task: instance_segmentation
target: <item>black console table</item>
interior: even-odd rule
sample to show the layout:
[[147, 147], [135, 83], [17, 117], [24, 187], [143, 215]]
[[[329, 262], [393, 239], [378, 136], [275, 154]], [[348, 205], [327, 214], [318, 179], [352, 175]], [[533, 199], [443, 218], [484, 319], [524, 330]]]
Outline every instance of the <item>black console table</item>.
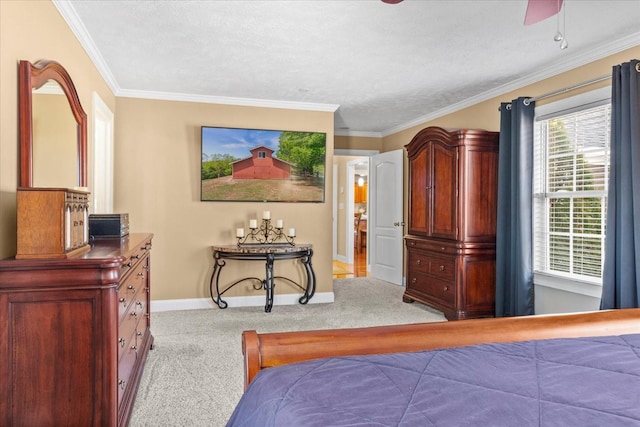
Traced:
[[[254, 289], [265, 289], [266, 297], [265, 312], [270, 312], [273, 305], [275, 279], [287, 280], [305, 292], [298, 300], [300, 304], [306, 304], [314, 295], [316, 282], [311, 260], [313, 253], [312, 244], [301, 244], [291, 245], [287, 243], [282, 244], [261, 244], [225, 245], [212, 246], [214, 261], [214, 267], [210, 282], [210, 294], [213, 301], [222, 310], [229, 305], [222, 299], [222, 295], [237, 284], [246, 281], [254, 281]], [[265, 261], [265, 278], [251, 277], [243, 278], [232, 283], [220, 292], [219, 279], [222, 268], [226, 265], [226, 260], [259, 261]], [[300, 259], [306, 271], [306, 282], [304, 286], [292, 280], [282, 276], [274, 276], [273, 272], [274, 262], [278, 260], [285, 260], [288, 259]]]

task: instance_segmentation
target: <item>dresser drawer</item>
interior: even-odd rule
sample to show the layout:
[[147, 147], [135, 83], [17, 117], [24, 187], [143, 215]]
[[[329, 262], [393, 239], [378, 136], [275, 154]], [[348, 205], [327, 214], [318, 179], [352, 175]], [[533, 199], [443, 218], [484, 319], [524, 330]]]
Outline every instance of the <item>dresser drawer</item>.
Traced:
[[409, 273], [409, 276], [407, 282], [407, 290], [421, 294], [427, 298], [431, 299], [435, 299], [447, 305], [453, 305], [455, 301], [455, 287], [453, 282], [437, 279], [430, 275], [413, 271]]
[[119, 286], [118, 289], [119, 313], [121, 318], [128, 309], [132, 301], [142, 299], [146, 299], [146, 285], [147, 265], [144, 261], [136, 264]]
[[132, 373], [137, 357], [137, 350], [135, 336], [133, 341], [127, 345], [124, 353], [118, 364], [118, 381], [117, 385], [118, 391], [118, 403], [120, 403], [125, 392], [129, 384]]
[[141, 316], [136, 310], [137, 306], [132, 303], [127, 311], [125, 316], [122, 318], [118, 327], [118, 359], [120, 360], [131, 345], [135, 345], [135, 341], [131, 342], [135, 337], [135, 333]]

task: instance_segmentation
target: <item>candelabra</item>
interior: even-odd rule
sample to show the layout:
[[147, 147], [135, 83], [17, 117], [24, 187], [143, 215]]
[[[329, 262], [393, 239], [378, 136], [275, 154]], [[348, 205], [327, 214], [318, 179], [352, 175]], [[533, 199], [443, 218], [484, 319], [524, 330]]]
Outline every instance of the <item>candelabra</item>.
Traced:
[[244, 228], [237, 228], [236, 233], [237, 245], [240, 246], [247, 243], [248, 238], [260, 244], [271, 244], [283, 238], [289, 245], [294, 246], [295, 229], [290, 227], [286, 235], [283, 229], [283, 220], [277, 220], [275, 227], [271, 222], [268, 211], [266, 211], [259, 227], [255, 219], [250, 220], [249, 228], [250, 232], [245, 235]]

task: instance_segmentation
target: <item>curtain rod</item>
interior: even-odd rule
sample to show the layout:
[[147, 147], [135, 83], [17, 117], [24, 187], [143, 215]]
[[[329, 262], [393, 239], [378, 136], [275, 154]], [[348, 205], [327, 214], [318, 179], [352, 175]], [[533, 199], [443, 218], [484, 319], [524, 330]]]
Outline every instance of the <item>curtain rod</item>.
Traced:
[[602, 81], [612, 78], [611, 74], [607, 74], [609, 75], [604, 75], [570, 86], [565, 87], [560, 89], [545, 93], [536, 97], [528, 98], [524, 99], [524, 104], [528, 105], [532, 102], [553, 96], [570, 91], [586, 86]]

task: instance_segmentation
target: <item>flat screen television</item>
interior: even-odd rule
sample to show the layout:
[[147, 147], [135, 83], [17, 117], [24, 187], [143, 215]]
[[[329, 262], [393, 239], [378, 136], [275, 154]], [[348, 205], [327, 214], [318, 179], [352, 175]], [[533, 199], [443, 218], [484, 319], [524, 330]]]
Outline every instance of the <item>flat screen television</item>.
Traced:
[[326, 133], [201, 126], [201, 201], [268, 202], [324, 202], [325, 184]]

